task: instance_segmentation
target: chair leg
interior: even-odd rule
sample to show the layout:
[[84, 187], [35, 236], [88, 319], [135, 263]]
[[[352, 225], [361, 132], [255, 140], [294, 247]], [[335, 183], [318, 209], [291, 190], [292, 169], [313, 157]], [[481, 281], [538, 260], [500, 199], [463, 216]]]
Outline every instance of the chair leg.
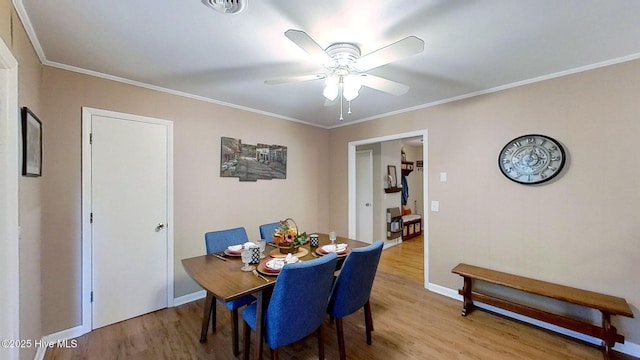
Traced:
[[271, 360], [278, 360], [279, 358], [279, 356], [278, 349], [271, 349]]
[[245, 360], [249, 360], [250, 358], [250, 341], [251, 329], [248, 323], [244, 322], [243, 340], [244, 342], [243, 359]]
[[372, 317], [370, 303], [368, 300], [364, 306], [365, 320], [366, 336], [366, 340], [368, 345], [371, 345], [372, 341], [371, 336], [371, 332], [374, 330]]
[[201, 331], [200, 342], [203, 343], [207, 341], [207, 336], [209, 324], [211, 319], [213, 319], [212, 327], [215, 332], [215, 300], [213, 296], [210, 292], [207, 292], [203, 311], [203, 315], [202, 326]]
[[231, 311], [232, 317], [232, 347], [234, 356], [238, 356], [240, 352], [239, 349], [239, 339], [238, 310], [236, 309]]
[[340, 360], [346, 360], [346, 352], [344, 338], [343, 323], [342, 318], [336, 318], [335, 320], [337, 333], [339, 352]]
[[316, 330], [318, 341], [318, 350], [319, 358], [320, 360], [324, 360], [325, 356], [324, 351], [324, 340], [323, 327], [322, 325]]

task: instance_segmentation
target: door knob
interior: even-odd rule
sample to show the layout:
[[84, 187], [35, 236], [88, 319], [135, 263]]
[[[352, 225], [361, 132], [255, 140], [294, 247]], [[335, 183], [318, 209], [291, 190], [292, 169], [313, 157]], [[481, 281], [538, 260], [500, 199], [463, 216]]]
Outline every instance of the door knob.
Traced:
[[370, 206], [370, 203], [366, 203], [365, 206], [368, 207]]
[[156, 227], [156, 231], [159, 231], [165, 227], [165, 224], [163, 223], [158, 223]]

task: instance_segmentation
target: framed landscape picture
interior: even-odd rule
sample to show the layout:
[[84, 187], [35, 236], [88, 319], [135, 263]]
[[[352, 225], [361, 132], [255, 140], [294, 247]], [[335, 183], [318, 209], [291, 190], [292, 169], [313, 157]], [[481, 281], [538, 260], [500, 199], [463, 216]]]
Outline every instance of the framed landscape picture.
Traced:
[[286, 179], [287, 161], [287, 147], [282, 145], [254, 144], [244, 144], [241, 139], [226, 137], [221, 137], [220, 177], [235, 177], [242, 181], [250, 181], [280, 179]]
[[22, 175], [36, 177], [42, 175], [42, 124], [35, 114], [26, 107], [22, 107], [22, 144], [23, 152]]

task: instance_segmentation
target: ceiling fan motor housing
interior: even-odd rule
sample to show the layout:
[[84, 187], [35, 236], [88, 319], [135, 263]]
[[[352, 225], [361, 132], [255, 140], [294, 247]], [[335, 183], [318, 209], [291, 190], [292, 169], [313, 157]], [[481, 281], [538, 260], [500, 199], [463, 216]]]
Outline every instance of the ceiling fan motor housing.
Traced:
[[325, 50], [335, 62], [335, 68], [334, 73], [339, 76], [345, 76], [354, 71], [355, 70], [353, 66], [354, 62], [360, 57], [361, 53], [359, 48], [357, 45], [349, 43], [337, 43], [331, 45]]
[[241, 12], [245, 10], [247, 5], [247, 0], [201, 0], [205, 5], [221, 13], [226, 14], [236, 14]]

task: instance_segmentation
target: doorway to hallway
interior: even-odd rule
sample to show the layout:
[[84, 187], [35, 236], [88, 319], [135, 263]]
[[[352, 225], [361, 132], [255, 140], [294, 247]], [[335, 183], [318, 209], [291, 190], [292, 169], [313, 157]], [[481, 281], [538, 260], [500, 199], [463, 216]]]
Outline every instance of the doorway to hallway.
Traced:
[[[356, 174], [357, 170], [356, 151], [357, 147], [389, 141], [418, 137], [422, 139], [423, 171], [419, 172], [422, 177], [423, 191], [421, 200], [423, 204], [427, 204], [428, 194], [428, 132], [425, 128], [424, 130], [415, 131], [349, 142], [348, 147], [348, 229], [350, 239], [357, 237], [357, 183]], [[423, 277], [424, 281], [423, 286], [426, 288], [429, 283], [429, 251], [428, 240], [429, 236], [428, 219], [428, 213], [425, 211], [423, 215], [423, 245], [422, 249], [423, 265]], [[376, 216], [384, 217], [383, 211], [374, 212], [374, 224]], [[398, 163], [400, 158], [400, 153], [398, 150]], [[378, 209], [385, 211], [387, 209]], [[398, 208], [400, 204], [398, 201]]]

